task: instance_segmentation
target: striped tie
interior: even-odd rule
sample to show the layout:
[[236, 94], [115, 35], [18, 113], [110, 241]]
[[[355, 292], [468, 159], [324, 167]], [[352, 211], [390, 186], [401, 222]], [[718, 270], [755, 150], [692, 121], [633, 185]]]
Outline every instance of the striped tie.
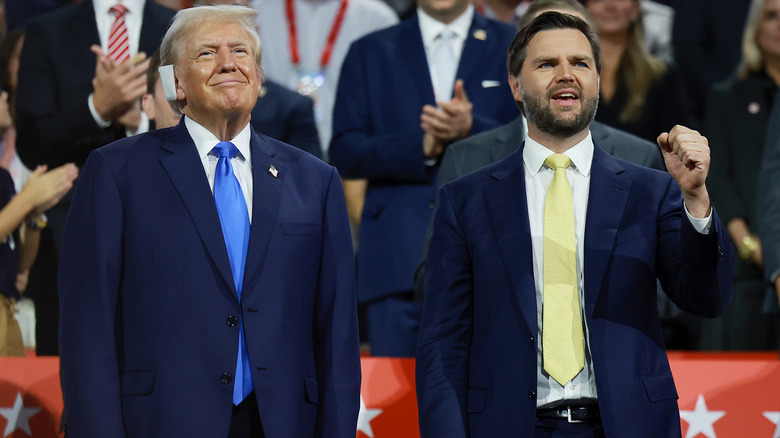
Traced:
[[108, 44], [108, 58], [120, 63], [128, 59], [130, 55], [129, 44], [129, 36], [124, 17], [128, 10], [122, 3], [110, 7], [110, 13], [115, 15], [115, 20], [110, 29]]

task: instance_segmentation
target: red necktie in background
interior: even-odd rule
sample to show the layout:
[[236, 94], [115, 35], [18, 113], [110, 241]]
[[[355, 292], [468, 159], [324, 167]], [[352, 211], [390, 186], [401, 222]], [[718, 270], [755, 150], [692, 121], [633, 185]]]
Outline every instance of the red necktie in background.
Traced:
[[108, 44], [108, 58], [120, 63], [128, 59], [130, 55], [129, 44], [129, 34], [125, 23], [124, 16], [128, 11], [126, 7], [120, 3], [110, 8], [110, 12], [115, 16], [115, 20], [110, 29]]

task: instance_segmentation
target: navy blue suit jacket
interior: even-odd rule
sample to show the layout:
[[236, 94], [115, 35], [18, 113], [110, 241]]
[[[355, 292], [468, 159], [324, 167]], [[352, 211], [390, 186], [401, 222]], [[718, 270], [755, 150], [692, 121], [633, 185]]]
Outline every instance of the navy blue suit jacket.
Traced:
[[[80, 176], [65, 232], [60, 271], [60, 307], [61, 373], [68, 432], [75, 437], [226, 437], [231, 418], [233, 386], [229, 376], [235, 371], [239, 328], [229, 316], [243, 321], [261, 420], [267, 437], [354, 437], [359, 403], [360, 369], [351, 239], [342, 190], [336, 169], [302, 151], [262, 135], [252, 134], [253, 212], [241, 303], [237, 298], [214, 199], [193, 142], [183, 124], [121, 140], [92, 152]], [[271, 164], [279, 171], [275, 177], [269, 170]]]
[[[506, 159], [445, 185], [441, 188], [425, 275], [426, 298], [418, 342], [416, 378], [422, 438], [533, 436], [537, 383], [537, 314], [531, 242], [521, 147]], [[584, 306], [602, 421], [607, 437], [680, 437], [680, 425], [676, 390], [665, 350], [656, 305], [656, 275], [672, 300], [683, 309], [702, 316], [715, 316], [723, 312], [731, 299], [733, 272], [733, 251], [724, 225], [715, 214], [708, 236], [695, 231], [682, 210], [680, 188], [668, 174], [614, 158], [597, 146], [593, 156], [584, 242]]]
[[[422, 148], [423, 131], [420, 127], [420, 115], [425, 104], [436, 105], [417, 15], [397, 25], [368, 35], [352, 44], [342, 67], [334, 110], [334, 135], [329, 151], [331, 161], [346, 178], [369, 178], [360, 231], [358, 255], [358, 299], [364, 301], [413, 289], [413, 277], [435, 200], [437, 166], [426, 166]], [[462, 53], [456, 77], [463, 80], [466, 92], [473, 105], [474, 124], [470, 133], [481, 132], [507, 123], [517, 117], [518, 111], [507, 83], [506, 52], [516, 30], [510, 26], [475, 14]]]
[[283, 142], [297, 147], [319, 158], [323, 157], [314, 114], [313, 101], [308, 97], [299, 94], [267, 79], [263, 86], [265, 93], [261, 93], [251, 113], [251, 124], [256, 131]]

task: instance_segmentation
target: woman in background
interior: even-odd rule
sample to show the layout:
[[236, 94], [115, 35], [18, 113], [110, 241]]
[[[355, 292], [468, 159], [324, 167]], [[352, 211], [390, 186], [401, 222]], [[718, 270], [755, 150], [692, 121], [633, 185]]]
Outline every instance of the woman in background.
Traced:
[[629, 132], [653, 142], [660, 133], [670, 130], [676, 124], [688, 125], [690, 113], [681, 77], [674, 68], [648, 52], [644, 45], [644, 33], [639, 0], [583, 0], [584, 4], [589, 11], [600, 37], [603, 67], [600, 77], [600, 103], [595, 119], [600, 122]]
[[768, 350], [776, 348], [778, 333], [777, 316], [764, 315], [761, 310], [767, 286], [764, 279], [761, 245], [756, 235], [757, 218], [758, 172], [763, 151], [768, 120], [775, 94], [780, 83], [780, 0], [752, 0], [742, 42], [742, 57], [735, 76], [715, 85], [710, 93], [705, 112], [704, 132], [710, 141], [711, 159], [708, 190], [718, 208], [718, 213], [726, 224], [733, 243], [740, 257], [735, 260], [735, 272], [733, 301], [726, 313], [718, 319], [705, 321], [702, 328], [702, 348], [710, 350]]

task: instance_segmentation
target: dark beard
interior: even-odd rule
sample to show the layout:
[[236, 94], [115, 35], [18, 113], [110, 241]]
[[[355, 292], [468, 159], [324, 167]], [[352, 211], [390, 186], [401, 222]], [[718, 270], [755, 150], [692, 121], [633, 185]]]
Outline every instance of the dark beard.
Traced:
[[521, 89], [523, 97], [524, 114], [528, 121], [541, 131], [558, 138], [568, 138], [585, 130], [594, 119], [599, 99], [598, 95], [588, 98], [580, 98], [582, 108], [577, 117], [572, 120], [568, 120], [556, 117], [550, 108], [549, 101], [553, 92], [548, 93], [545, 100], [540, 99], [526, 95]]

